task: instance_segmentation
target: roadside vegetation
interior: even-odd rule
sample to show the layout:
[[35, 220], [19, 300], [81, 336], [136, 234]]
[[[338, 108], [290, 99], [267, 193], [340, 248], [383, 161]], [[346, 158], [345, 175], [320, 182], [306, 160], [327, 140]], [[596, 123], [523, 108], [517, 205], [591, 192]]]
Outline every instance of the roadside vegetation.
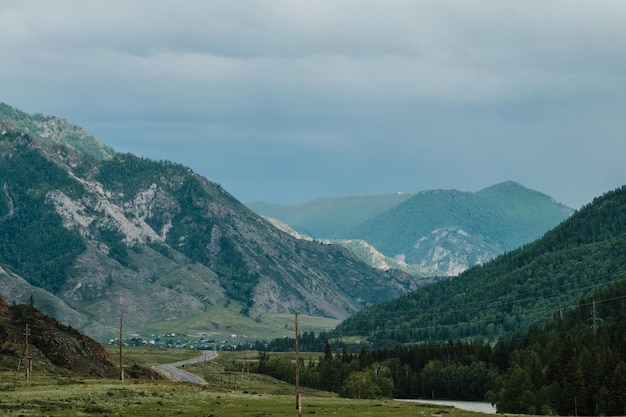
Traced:
[[[28, 383], [23, 374], [12, 371], [0, 371], [0, 415], [9, 417], [28, 416], [142, 416], [223, 417], [270, 416], [277, 417], [298, 415], [295, 406], [295, 386], [269, 377], [248, 372], [244, 365], [259, 361], [249, 352], [221, 353], [216, 360], [191, 366], [189, 370], [206, 378], [210, 385], [203, 386], [160, 380], [129, 379], [122, 381], [111, 379], [38, 375], [36, 369]], [[446, 407], [410, 404], [388, 400], [355, 400], [339, 398], [336, 394], [303, 388], [303, 415], [338, 415], [345, 417], [369, 415], [378, 417], [446, 415], [450, 417], [466, 416], [470, 413]], [[157, 363], [170, 362], [196, 356], [199, 351], [155, 348], [127, 348], [125, 355], [127, 362], [124, 367], [137, 365], [148, 366]]]

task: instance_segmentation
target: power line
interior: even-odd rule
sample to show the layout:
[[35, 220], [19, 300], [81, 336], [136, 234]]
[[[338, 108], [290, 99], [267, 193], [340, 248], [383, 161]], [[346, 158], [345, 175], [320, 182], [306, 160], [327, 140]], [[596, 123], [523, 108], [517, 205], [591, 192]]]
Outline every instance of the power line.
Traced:
[[[467, 326], [476, 326], [499, 323], [501, 329], [506, 320], [513, 320], [526, 325], [539, 324], [545, 321], [556, 310], [551, 306], [547, 306], [543, 309], [535, 310], [533, 314], [526, 313], [497, 318], [491, 317], [480, 318], [482, 309], [470, 308], [475, 302], [469, 302], [448, 310], [443, 310], [439, 307], [428, 309], [412, 309], [379, 314], [357, 320], [349, 320], [349, 324], [356, 327], [361, 323], [361, 330], [347, 330], [342, 326], [342, 336], [365, 336], [363, 324], [368, 320], [371, 335], [374, 334], [374, 322], [386, 322], [388, 317], [398, 318], [399, 313], [408, 316], [412, 313], [418, 313], [422, 317], [430, 314], [432, 317], [435, 313], [444, 312], [448, 316], [452, 315], [476, 313], [474, 319], [446, 323], [434, 324], [431, 317], [423, 326], [417, 326], [409, 319], [391, 329], [378, 329], [378, 334], [392, 333], [400, 331], [411, 331], [417, 334], [422, 334], [430, 340], [434, 331], [453, 332]], [[586, 286], [557, 292], [558, 288], [564, 288], [569, 285], [565, 283], [553, 289], [553, 294], [548, 297], [542, 297], [544, 303], [555, 297], [560, 297], [564, 294], [606, 287], [626, 280], [597, 283], [597, 279], [623, 274], [621, 271], [590, 278], [581, 282], [594, 283]], [[534, 301], [535, 297], [501, 302], [497, 297], [491, 304], [491, 308], [503, 308], [507, 306], [519, 306], [525, 302]], [[626, 298], [626, 296], [619, 296], [593, 301], [599, 303]], [[528, 291], [524, 294], [535, 294], [545, 289], [538, 289], [533, 291]], [[598, 315], [593, 325], [598, 327], [601, 320]], [[582, 306], [592, 304], [581, 300], [578, 304]]]

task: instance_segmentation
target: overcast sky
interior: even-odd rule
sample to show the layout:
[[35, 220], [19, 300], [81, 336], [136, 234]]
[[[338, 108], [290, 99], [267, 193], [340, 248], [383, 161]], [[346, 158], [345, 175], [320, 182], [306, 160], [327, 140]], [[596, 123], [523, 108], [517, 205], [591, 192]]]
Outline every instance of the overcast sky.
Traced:
[[117, 150], [155, 159], [179, 162], [222, 186], [243, 202], [299, 203], [326, 196], [448, 189], [475, 191], [509, 179], [538, 190], [575, 209], [626, 181], [626, 0], [501, 1], [339, 0], [158, 0], [56, 1], [0, 0], [0, 100], [29, 113], [41, 113], [67, 118]]

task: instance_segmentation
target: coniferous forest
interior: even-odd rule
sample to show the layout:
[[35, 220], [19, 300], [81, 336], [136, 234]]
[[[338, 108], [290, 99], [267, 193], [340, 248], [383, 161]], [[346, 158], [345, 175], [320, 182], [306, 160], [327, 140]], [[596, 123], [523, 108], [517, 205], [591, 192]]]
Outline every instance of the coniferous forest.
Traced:
[[[599, 197], [539, 239], [504, 254], [486, 264], [474, 266], [454, 279], [445, 279], [398, 297], [408, 286], [409, 275], [382, 273], [364, 265], [342, 248], [299, 240], [279, 231], [247, 209], [223, 189], [179, 164], [157, 163], [127, 154], [107, 154], [107, 148], [88, 146], [93, 154], [83, 154], [56, 141], [41, 143], [12, 124], [4, 122], [1, 144], [0, 186], [0, 265], [30, 284], [61, 296], [73, 287], [70, 303], [96, 317], [98, 303], [122, 292], [132, 295], [134, 311], [152, 311], [140, 320], [169, 319], [158, 300], [190, 308], [237, 301], [241, 306], [240, 314], [261, 320], [262, 313], [281, 309], [299, 299], [310, 314], [341, 316], [359, 310], [328, 334], [304, 333], [299, 339], [300, 351], [323, 352], [297, 364], [269, 352], [293, 349], [296, 340], [281, 339], [252, 347], [262, 352], [256, 371], [292, 382], [298, 365], [303, 385], [336, 392], [347, 397], [439, 398], [490, 401], [502, 412], [559, 415], [626, 415], [626, 186]], [[38, 129], [39, 123], [26, 123], [21, 112], [15, 116], [28, 132]], [[180, 283], [191, 277], [189, 286], [171, 286], [172, 276]], [[265, 295], [278, 288], [284, 293], [280, 298]], [[0, 117], [9, 111], [0, 105]]]
[[626, 187], [622, 187], [597, 198], [536, 241], [504, 254], [485, 264], [475, 266], [453, 279], [442, 280], [397, 298], [367, 307], [342, 322], [338, 329], [345, 335], [360, 335], [378, 346], [427, 340], [487, 339], [494, 340], [502, 334], [515, 334], [533, 325], [540, 325], [557, 309], [568, 309], [583, 297], [589, 297], [595, 290], [606, 286], [626, 275]]
[[[513, 336], [503, 337], [495, 344], [465, 341], [400, 345], [390, 349], [369, 350], [352, 346], [324, 343], [324, 356], [317, 360], [300, 357], [300, 383], [306, 386], [338, 392], [343, 396], [359, 398], [373, 398], [389, 396], [396, 398], [425, 398], [488, 401], [496, 405], [499, 412], [550, 415], [624, 415], [626, 411], [626, 280], [617, 282], [608, 288], [596, 291], [593, 296], [582, 300], [571, 310], [558, 312], [542, 326], [532, 326], [526, 331]], [[293, 348], [295, 340], [280, 339], [270, 343], [262, 354], [256, 371], [294, 383], [295, 363], [283, 358], [274, 357], [267, 350], [283, 350], [288, 342]], [[321, 339], [329, 335], [323, 334], [317, 338], [310, 334], [300, 335], [299, 342], [302, 351], [318, 350], [323, 343]]]
[[[402, 297], [367, 308], [348, 319], [325, 337], [329, 341], [321, 360], [301, 362], [302, 382], [313, 387], [332, 390], [346, 396], [371, 397], [390, 395], [397, 398], [429, 398], [488, 401], [494, 403], [500, 412], [554, 415], [624, 415], [626, 410], [626, 274], [624, 267], [626, 216], [626, 188], [622, 187], [596, 199], [536, 242], [502, 256], [484, 266], [473, 268], [455, 279], [436, 283]], [[294, 375], [286, 371], [287, 363], [269, 355], [262, 358], [259, 371], [279, 377]], [[301, 351], [320, 350], [323, 342], [308, 335], [300, 340]], [[268, 349], [285, 349], [285, 340], [268, 344]], [[348, 345], [337, 341], [359, 339], [362, 344]]]

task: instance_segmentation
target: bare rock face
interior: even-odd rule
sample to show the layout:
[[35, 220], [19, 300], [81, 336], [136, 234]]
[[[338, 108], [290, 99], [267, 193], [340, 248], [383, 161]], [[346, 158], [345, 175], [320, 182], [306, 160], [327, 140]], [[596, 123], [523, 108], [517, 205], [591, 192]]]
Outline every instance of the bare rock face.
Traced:
[[433, 267], [449, 276], [457, 276], [472, 266], [482, 264], [492, 259], [500, 253], [501, 249], [495, 245], [485, 242], [481, 236], [474, 236], [462, 229], [450, 227], [436, 229], [419, 239], [415, 244], [413, 249], [415, 253], [420, 253], [422, 267]]
[[102, 345], [90, 338], [81, 334], [71, 328], [61, 326], [51, 327], [33, 333], [33, 345], [37, 347], [40, 351], [45, 352], [47, 357], [55, 364], [59, 366], [66, 367], [71, 366], [85, 360], [106, 365], [112, 365], [109, 355]]
[[30, 286], [28, 290], [13, 287], [18, 280], [0, 276], [0, 294], [8, 294], [22, 302], [32, 288], [45, 291], [41, 309], [55, 317], [68, 306], [73, 306], [78, 312], [68, 323], [96, 337], [114, 336], [120, 311], [124, 313], [127, 332], [139, 333], [150, 323], [186, 319], [203, 313], [208, 307], [234, 301], [242, 305], [241, 314], [254, 318], [269, 312], [293, 312], [342, 319], [366, 305], [397, 296], [416, 287], [411, 277], [400, 272], [392, 276], [368, 266], [342, 247], [297, 239], [281, 231], [248, 209], [219, 186], [179, 164], [149, 161], [129, 154], [101, 153], [93, 155], [81, 150], [86, 143], [68, 143], [63, 140], [63, 123], [45, 118], [23, 123], [29, 130], [2, 124], [0, 139], [0, 202], [0, 261]]

